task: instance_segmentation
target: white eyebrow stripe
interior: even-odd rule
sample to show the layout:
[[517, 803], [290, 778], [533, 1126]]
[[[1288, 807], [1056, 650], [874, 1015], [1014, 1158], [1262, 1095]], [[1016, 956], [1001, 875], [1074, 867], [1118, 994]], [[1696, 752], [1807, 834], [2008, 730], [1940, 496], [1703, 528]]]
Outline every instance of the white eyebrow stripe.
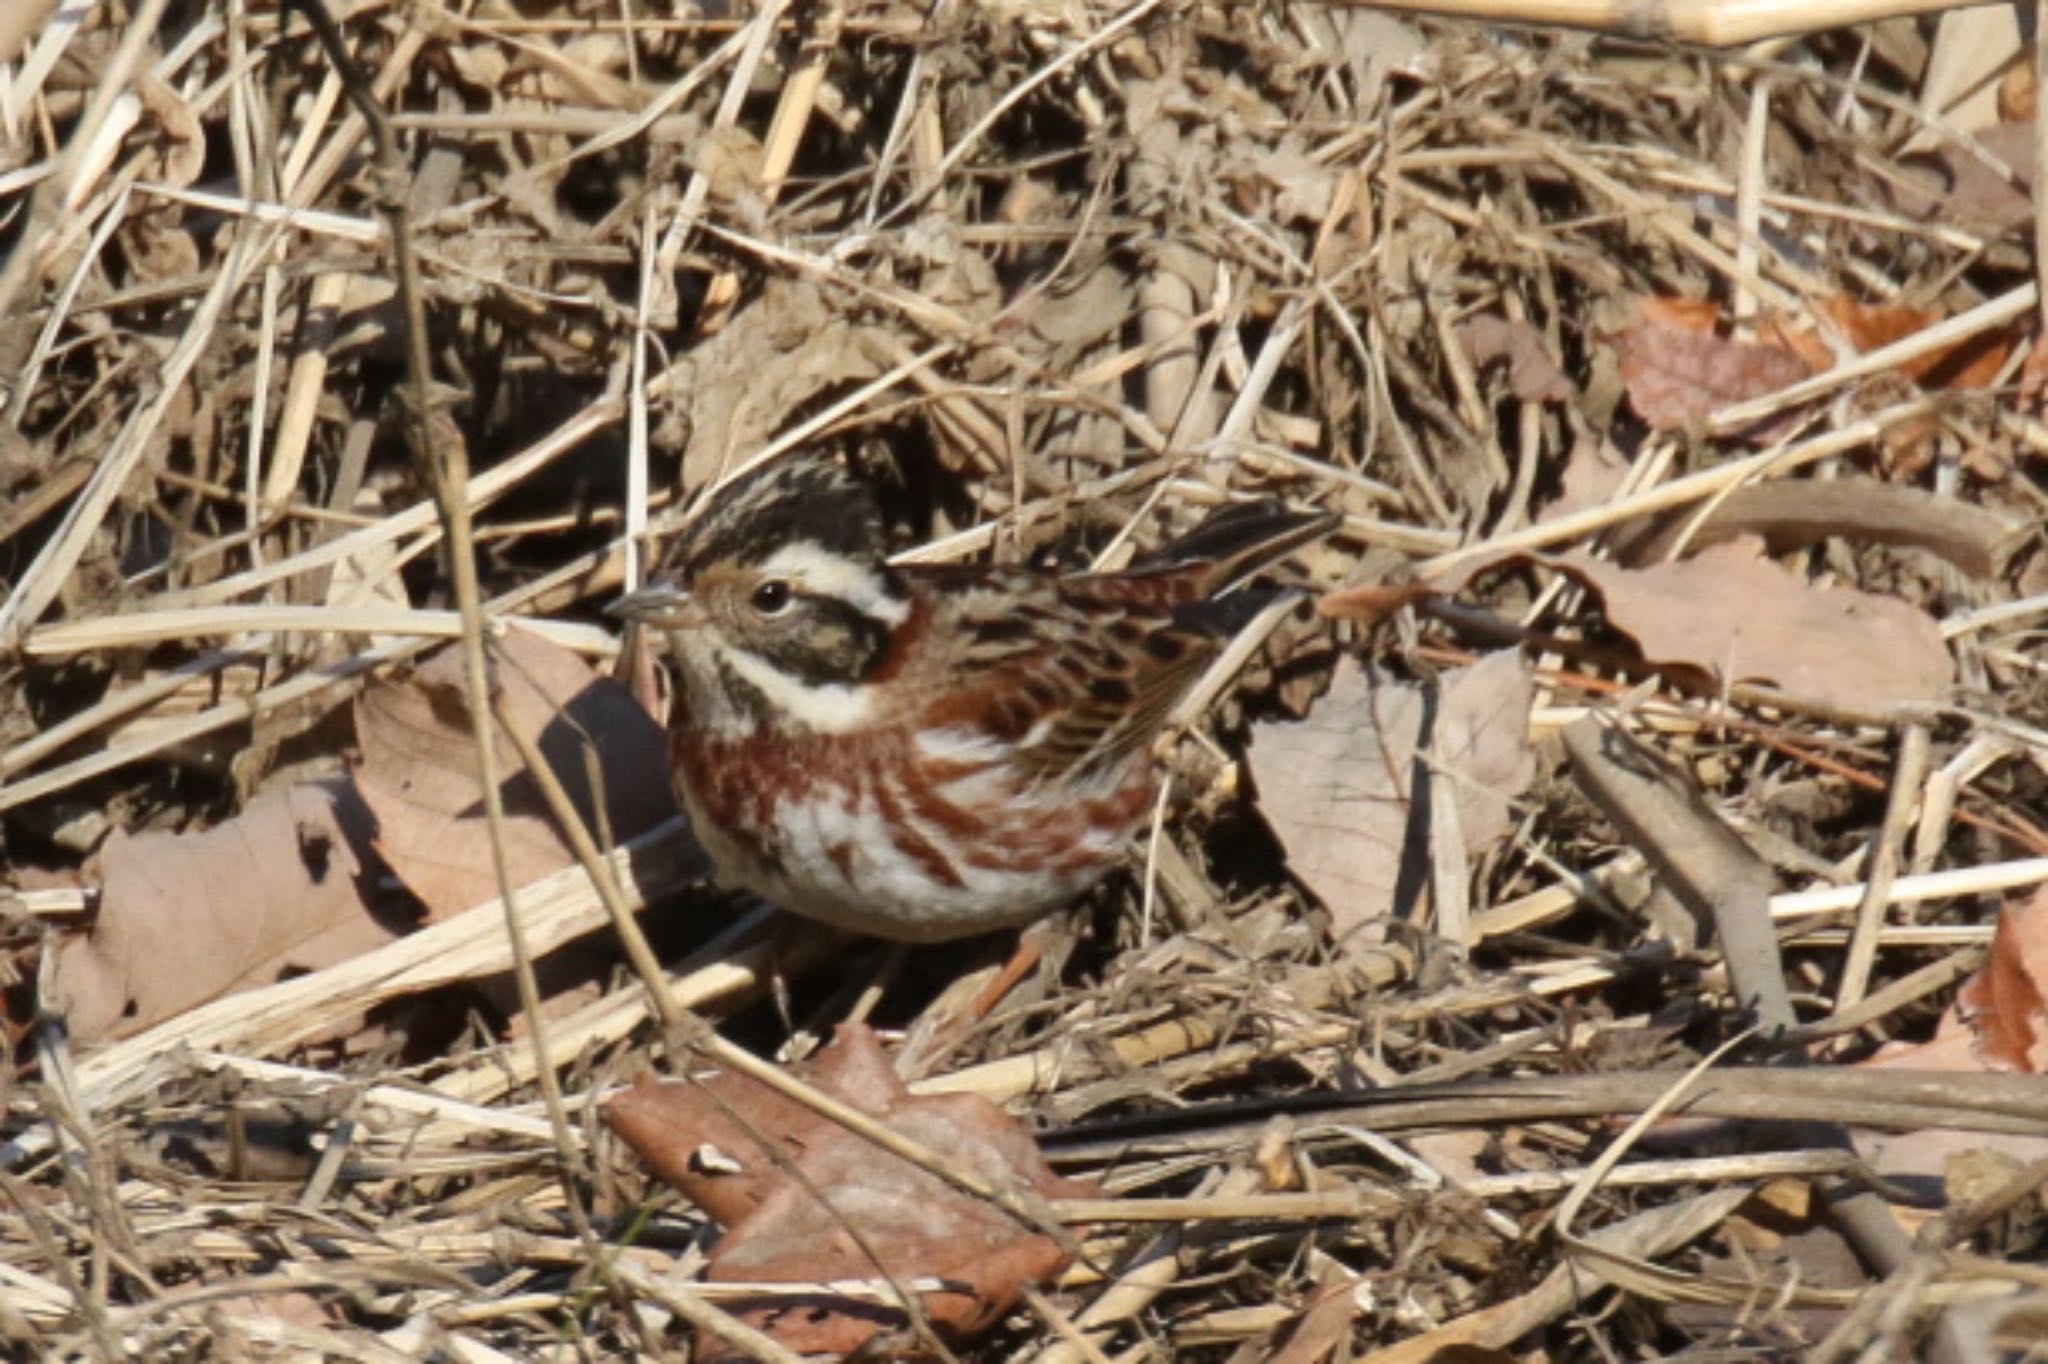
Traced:
[[796, 541], [779, 547], [761, 566], [762, 573], [791, 578], [803, 591], [842, 599], [863, 614], [897, 627], [909, 618], [911, 603], [890, 593], [886, 579], [878, 569], [825, 549], [811, 541]]

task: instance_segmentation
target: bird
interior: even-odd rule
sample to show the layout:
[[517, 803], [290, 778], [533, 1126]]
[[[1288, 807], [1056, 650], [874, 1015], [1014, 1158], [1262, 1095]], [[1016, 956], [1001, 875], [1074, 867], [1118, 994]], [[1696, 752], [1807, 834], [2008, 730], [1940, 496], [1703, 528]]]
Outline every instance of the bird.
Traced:
[[1228, 636], [1213, 617], [1217, 595], [1333, 529], [1339, 517], [1268, 501], [1227, 505], [1178, 540], [1120, 572], [1061, 572], [1028, 567], [890, 562], [887, 529], [871, 488], [828, 451], [800, 450], [760, 464], [714, 491], [681, 532], [664, 573], [610, 605], [611, 614], [666, 636], [676, 690], [670, 729], [677, 794], [722, 883], [841, 929], [907, 943], [936, 942], [1023, 925], [1071, 902], [1123, 863], [1130, 837], [1148, 820], [1160, 782], [1151, 749], [1170, 712]]

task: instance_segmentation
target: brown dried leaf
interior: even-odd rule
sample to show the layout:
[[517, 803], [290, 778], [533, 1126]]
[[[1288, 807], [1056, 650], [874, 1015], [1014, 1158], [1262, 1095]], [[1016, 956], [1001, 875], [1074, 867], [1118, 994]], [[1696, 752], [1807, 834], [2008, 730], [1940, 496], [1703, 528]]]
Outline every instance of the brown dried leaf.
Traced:
[[1647, 660], [1696, 666], [1728, 681], [1764, 681], [1792, 694], [1852, 710], [1877, 711], [1900, 702], [1939, 700], [1953, 679], [1953, 665], [1937, 621], [1903, 599], [1845, 587], [1813, 588], [1765, 557], [1754, 537], [1739, 537], [1680, 562], [1629, 571], [1578, 552], [1559, 562], [1563, 569], [1601, 595], [1609, 622], [1635, 639]]
[[[1887, 1046], [1863, 1064], [1870, 1067], [1976, 1073], [1996, 1070], [2036, 1076], [2048, 1071], [2048, 888], [2042, 888], [2026, 903], [2007, 906], [2000, 915], [1988, 959], [1981, 969], [1962, 985], [1928, 1042]], [[1958, 1162], [1994, 1154], [2022, 1163], [2048, 1158], [2048, 1139], [2014, 1134], [1990, 1134], [1938, 1127], [1893, 1134], [1857, 1132], [1857, 1147], [1881, 1174], [1896, 1179], [1957, 1181], [1965, 1172]]]
[[1966, 231], [1994, 237], [2031, 220], [2033, 213], [2031, 183], [2034, 167], [2034, 127], [2031, 121], [1994, 124], [1975, 135], [1979, 149], [1947, 142], [1884, 182], [1885, 193], [1902, 212], [1922, 218], [1935, 218]]
[[[1809, 363], [1792, 351], [1776, 346], [1728, 340], [1660, 323], [1645, 322], [1626, 329], [1613, 338], [1631, 406], [1654, 430], [1677, 431], [1697, 426], [1723, 406], [1774, 393], [1811, 375]], [[1789, 418], [1779, 416], [1741, 434], [1761, 443], [1784, 429]]]
[[98, 855], [101, 908], [91, 931], [58, 949], [55, 994], [65, 1002], [71, 1029], [80, 1040], [133, 1033], [213, 998], [344, 960], [389, 941], [407, 926], [379, 919], [368, 874], [369, 814], [345, 782], [303, 784], [260, 797], [235, 818], [202, 833], [115, 833]]
[[724, 329], [679, 357], [670, 374], [675, 391], [690, 397], [670, 418], [682, 423], [676, 442], [689, 433], [702, 433], [689, 441], [682, 483], [693, 490], [713, 481], [736, 457], [761, 446], [798, 410], [820, 393], [872, 379], [882, 370], [863, 342], [864, 331], [844, 308], [831, 306], [817, 284], [777, 277], [766, 285], [757, 303], [740, 311]]
[[2048, 1073], [2048, 887], [2023, 904], [2008, 906], [2000, 915], [1985, 965], [1963, 985], [1928, 1043], [1886, 1049], [1870, 1064], [1919, 1069]]
[[1422, 830], [1411, 839], [1413, 781], [1419, 755], [1441, 779], [1433, 788], [1454, 798], [1468, 855], [1486, 850], [1510, 828], [1509, 802], [1534, 778], [1535, 760], [1527, 732], [1534, 683], [1519, 652], [1505, 651], [1441, 678], [1433, 704], [1423, 688], [1408, 684], [1372, 686], [1355, 660], [1341, 663], [1329, 692], [1302, 723], [1254, 725], [1249, 758], [1263, 813], [1282, 843], [1294, 872], [1330, 911], [1338, 938], [1379, 923], [1396, 908], [1397, 892], [1420, 887], [1428, 853]]
[[1793, 696], [1859, 713], [1877, 713], [1900, 703], [1938, 700], [1953, 678], [1953, 665], [1937, 621], [1901, 598], [1845, 587], [1813, 588], [1765, 557], [1757, 537], [1741, 536], [1704, 549], [1691, 559], [1632, 570], [1578, 551], [1562, 556], [1512, 554], [1466, 566], [1440, 585], [1446, 592], [1508, 562], [1537, 562], [1565, 573], [1601, 597], [1609, 623], [1634, 639], [1644, 659], [1660, 667], [1690, 667], [1727, 682], [1765, 682]]
[[1459, 336], [1474, 365], [1481, 368], [1497, 363], [1507, 364], [1509, 389], [1518, 400], [1530, 402], [1563, 402], [1573, 397], [1573, 387], [1549, 350], [1543, 332], [1528, 322], [1489, 313], [1471, 316], [1459, 328]]
[[1655, 326], [1666, 326], [1697, 335], [1714, 336], [1722, 323], [1722, 311], [1719, 304], [1712, 299], [1677, 296], [1653, 296], [1638, 296], [1634, 301], [1635, 308], [1642, 322]]
[[206, 152], [206, 137], [200, 121], [189, 104], [176, 90], [152, 73], [145, 71], [137, 75], [132, 85], [143, 106], [159, 126], [168, 145], [151, 155], [161, 157], [161, 164], [149, 166], [147, 173], [175, 188], [184, 188], [194, 184], [203, 168]]
[[1212, 173], [1233, 190], [1237, 204], [1245, 213], [1257, 213], [1283, 223], [1321, 224], [1331, 212], [1339, 171], [1309, 155], [1295, 139], [1285, 139], [1279, 147], [1269, 147], [1248, 143], [1233, 148]]
[[[894, 1276], [944, 1278], [946, 1287], [922, 1296], [929, 1319], [950, 1331], [966, 1335], [996, 1322], [1020, 1300], [1025, 1285], [1048, 1280], [1068, 1259], [1051, 1239], [1024, 1230], [1010, 1217], [747, 1077], [727, 1072], [700, 1083], [640, 1083], [606, 1104], [606, 1121], [642, 1159], [728, 1229], [709, 1259], [711, 1281], [804, 1282], [878, 1278], [876, 1265], [845, 1228], [850, 1221]], [[867, 1113], [963, 1170], [999, 1187], [1023, 1187], [1046, 1197], [1093, 1196], [1096, 1187], [1052, 1175], [1027, 1130], [978, 1095], [910, 1095], [871, 1030], [845, 1025], [805, 1073], [814, 1087]], [[798, 1352], [846, 1353], [902, 1323], [901, 1313], [881, 1302], [824, 1295], [726, 1301], [727, 1310]], [[761, 1151], [771, 1141], [802, 1175], [793, 1179]]]
[[1312, 1296], [1308, 1305], [1288, 1326], [1285, 1343], [1265, 1356], [1269, 1364], [1322, 1364], [1351, 1342], [1353, 1325], [1366, 1309], [1358, 1290], [1364, 1285], [1358, 1281], [1341, 1281], [1325, 1285]]
[[[363, 754], [355, 778], [377, 821], [376, 847], [436, 920], [498, 896], [456, 647], [441, 650], [409, 676], [368, 687], [357, 703], [356, 721]], [[619, 684], [600, 676], [573, 653], [516, 627], [491, 644], [494, 682], [511, 719], [536, 742], [593, 834], [605, 829], [622, 842], [675, 815], [668, 743], [662, 730]], [[527, 884], [575, 861], [511, 742], [500, 735], [496, 753], [506, 814], [506, 849], [514, 884]], [[601, 794], [593, 801], [588, 776], [592, 762], [602, 775]]]
[[1630, 467], [1607, 443], [1593, 437], [1583, 437], [1575, 442], [1560, 479], [1559, 494], [1543, 506], [1536, 519], [1540, 522], [1557, 519], [1594, 506], [1604, 505], [1619, 493]]
[[1376, 626], [1405, 608], [1435, 595], [1435, 588], [1418, 583], [1396, 584], [1367, 583], [1337, 590], [1324, 595], [1315, 601], [1316, 614], [1326, 619], [1346, 620], [1368, 626]]
[[[1945, 346], [1898, 367], [1898, 372], [1926, 389], [1972, 389], [1990, 386], [1998, 377], [2021, 338], [2015, 326], [1983, 331], [1952, 345]], [[1860, 353], [1867, 353], [1911, 336], [1945, 319], [1943, 314], [1935, 310], [1862, 304], [1847, 295], [1835, 295], [1822, 306]]]

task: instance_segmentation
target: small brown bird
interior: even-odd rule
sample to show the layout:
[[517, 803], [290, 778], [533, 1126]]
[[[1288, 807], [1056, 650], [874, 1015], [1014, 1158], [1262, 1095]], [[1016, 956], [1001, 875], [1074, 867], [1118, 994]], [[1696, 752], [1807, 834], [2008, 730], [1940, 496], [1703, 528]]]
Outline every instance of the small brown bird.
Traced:
[[1330, 530], [1338, 518], [1261, 503], [1228, 507], [1139, 566], [1112, 574], [1061, 574], [1017, 568], [888, 564], [882, 518], [868, 490], [831, 457], [804, 453], [767, 464], [721, 489], [685, 531], [671, 577], [615, 602], [613, 613], [667, 632], [679, 681], [674, 747], [678, 792], [722, 879], [812, 919], [896, 940], [935, 941], [1022, 924], [1070, 901], [1121, 862], [1127, 840], [1147, 819], [1157, 785], [1149, 742], [1221, 642], [1201, 607], [1218, 593]]

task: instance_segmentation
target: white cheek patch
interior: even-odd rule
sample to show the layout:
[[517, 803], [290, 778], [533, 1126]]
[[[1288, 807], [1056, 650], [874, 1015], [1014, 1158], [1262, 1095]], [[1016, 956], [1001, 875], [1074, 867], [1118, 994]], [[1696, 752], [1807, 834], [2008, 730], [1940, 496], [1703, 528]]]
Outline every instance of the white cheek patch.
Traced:
[[827, 550], [810, 541], [796, 541], [780, 548], [759, 567], [764, 575], [792, 578], [803, 592], [840, 599], [867, 616], [891, 626], [901, 626], [910, 616], [910, 602], [888, 593], [886, 580], [879, 570]]
[[776, 711], [788, 717], [793, 722], [823, 733], [848, 733], [865, 727], [874, 711], [873, 688], [866, 686], [851, 687], [838, 684], [810, 685], [784, 672], [762, 658], [741, 648], [721, 647], [722, 658], [740, 678], [758, 690]]

